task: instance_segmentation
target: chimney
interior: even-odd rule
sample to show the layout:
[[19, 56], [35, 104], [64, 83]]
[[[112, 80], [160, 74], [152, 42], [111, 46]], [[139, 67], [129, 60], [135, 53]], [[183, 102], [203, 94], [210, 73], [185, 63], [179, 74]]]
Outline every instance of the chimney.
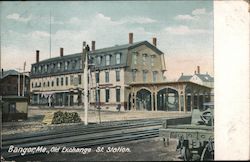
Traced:
[[4, 69], [2, 67], [1, 71], [2, 69], [1, 73], [1, 77], [3, 77], [4, 73]]
[[196, 70], [195, 69], [194, 74], [196, 74]]
[[91, 50], [94, 51], [95, 51], [95, 41], [92, 41], [92, 43]]
[[200, 66], [197, 66], [197, 73], [200, 74]]
[[63, 54], [63, 48], [60, 48], [60, 55], [62, 58]]
[[133, 44], [133, 33], [129, 33], [129, 44]]
[[87, 46], [86, 45], [86, 41], [83, 41], [83, 47]]
[[36, 50], [36, 63], [40, 62], [39, 61], [39, 50]]
[[157, 38], [155, 37], [153, 37], [153, 44], [156, 48], [157, 44]]
[[181, 73], [181, 76], [183, 76], [183, 73]]

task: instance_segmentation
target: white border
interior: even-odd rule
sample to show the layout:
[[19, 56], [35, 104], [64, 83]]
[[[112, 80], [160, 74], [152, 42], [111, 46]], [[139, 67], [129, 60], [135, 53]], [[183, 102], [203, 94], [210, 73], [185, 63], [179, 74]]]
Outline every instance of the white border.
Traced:
[[249, 41], [249, 7], [247, 1], [242, 0], [229, 1], [226, 0], [222, 1], [214, 1], [214, 53], [215, 87], [215, 160], [250, 160], [250, 127], [249, 122], [250, 118], [249, 97]]

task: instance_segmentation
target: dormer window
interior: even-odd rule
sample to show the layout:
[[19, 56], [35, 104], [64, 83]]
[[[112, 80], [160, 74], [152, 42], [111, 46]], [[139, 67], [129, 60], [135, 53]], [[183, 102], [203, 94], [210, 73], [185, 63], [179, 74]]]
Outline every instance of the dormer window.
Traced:
[[117, 54], [116, 55], [116, 64], [120, 64], [121, 62], [121, 54], [119, 53]]
[[76, 63], [77, 63], [74, 59], [72, 62], [72, 69], [75, 69], [76, 67]]
[[61, 66], [61, 63], [58, 63], [57, 65], [57, 69], [60, 70]]
[[44, 68], [44, 72], [47, 72], [48, 70], [48, 65], [45, 65]]
[[32, 70], [33, 73], [37, 72], [36, 71], [36, 67], [33, 67]]
[[99, 65], [101, 64], [101, 56], [98, 56], [96, 59], [96, 64]]
[[110, 55], [106, 55], [105, 57], [106, 63], [106, 65], [110, 65]]
[[68, 69], [69, 62], [67, 60], [65, 63], [65, 70], [69, 70]]
[[38, 67], [38, 72], [41, 72], [41, 66]]

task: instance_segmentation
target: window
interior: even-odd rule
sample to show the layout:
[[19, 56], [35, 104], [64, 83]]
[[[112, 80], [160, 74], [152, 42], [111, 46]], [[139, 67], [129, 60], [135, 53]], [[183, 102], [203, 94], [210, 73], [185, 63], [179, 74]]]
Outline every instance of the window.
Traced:
[[33, 67], [32, 70], [33, 73], [37, 72], [36, 71], [36, 67]]
[[120, 70], [116, 70], [116, 80], [117, 82], [120, 81]]
[[46, 86], [44, 81], [43, 83], [43, 87], [45, 87]]
[[116, 64], [120, 64], [121, 62], [121, 54], [119, 53], [120, 54], [116, 54]]
[[106, 65], [110, 65], [110, 55], [106, 55], [105, 59], [106, 57]]
[[97, 72], [96, 74], [95, 72], [96, 83], [99, 83], [99, 72]]
[[68, 84], [68, 76], [67, 78], [66, 76], [65, 81], [66, 87]]
[[58, 63], [57, 65], [57, 69], [60, 70], [61, 66], [61, 63]]
[[44, 67], [44, 71], [47, 72], [48, 70], [48, 65], [45, 65]]
[[100, 100], [100, 89], [96, 90], [96, 102], [99, 102]]
[[153, 54], [151, 57], [151, 66], [154, 66], [155, 56]]
[[64, 83], [64, 78], [62, 76], [61, 78], [61, 83], [62, 87]]
[[65, 70], [69, 70], [68, 69], [69, 62], [67, 60], [65, 63]]
[[79, 69], [83, 69], [82, 65], [83, 66], [82, 58], [80, 61], [79, 59]]
[[100, 65], [101, 63], [101, 56], [97, 56], [96, 59], [96, 65]]
[[48, 80], [47, 85], [49, 88], [50, 86], [50, 82]]
[[134, 69], [132, 72], [132, 81], [135, 82], [136, 78], [136, 71]]
[[52, 70], [55, 71], [56, 69], [56, 64], [55, 63], [50, 66], [52, 66]]
[[106, 83], [109, 82], [109, 72], [105, 72], [105, 81]]
[[9, 103], [9, 113], [16, 113], [16, 103], [12, 102], [14, 103]]
[[116, 89], [116, 102], [120, 102], [120, 89]]
[[143, 65], [146, 65], [146, 60], [147, 54], [143, 54], [143, 59], [142, 57]]
[[147, 73], [144, 69], [143, 74], [143, 81], [146, 82], [147, 78]]
[[41, 72], [41, 66], [38, 67], [38, 72]]
[[78, 82], [80, 85], [82, 81], [81, 76], [82, 75], [78, 75]]
[[134, 65], [138, 64], [137, 63], [137, 53], [135, 51], [132, 56], [133, 56], [132, 60]]
[[59, 78], [57, 78], [56, 81], [56, 85], [59, 86]]
[[70, 85], [73, 85], [74, 83], [74, 79], [73, 75], [70, 75]]
[[51, 84], [52, 88], [54, 85], [54, 81], [52, 81]]
[[72, 61], [72, 69], [76, 69], [76, 67], [77, 61], [73, 60], [75, 61]]
[[157, 71], [153, 71], [153, 82], [156, 82], [157, 78]]
[[105, 97], [106, 95], [105, 101], [108, 102], [109, 102], [110, 97], [110, 93], [109, 89], [106, 89], [105, 92]]

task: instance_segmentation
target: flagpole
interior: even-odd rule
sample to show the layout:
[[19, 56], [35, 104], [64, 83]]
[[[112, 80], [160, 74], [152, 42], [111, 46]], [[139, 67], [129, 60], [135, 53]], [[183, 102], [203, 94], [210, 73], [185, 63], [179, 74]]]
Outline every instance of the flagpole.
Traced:
[[51, 8], [50, 10], [50, 59], [51, 57]]

